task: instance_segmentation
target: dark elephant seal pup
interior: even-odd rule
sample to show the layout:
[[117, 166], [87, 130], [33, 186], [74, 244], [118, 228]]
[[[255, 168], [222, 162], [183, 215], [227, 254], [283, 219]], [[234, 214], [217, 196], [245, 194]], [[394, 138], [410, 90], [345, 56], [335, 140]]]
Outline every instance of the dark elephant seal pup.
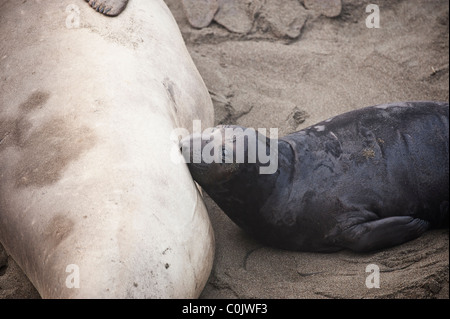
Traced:
[[[429, 228], [448, 227], [449, 184], [449, 103], [421, 102], [410, 102], [373, 106], [345, 113], [279, 139], [277, 143], [278, 149], [278, 168], [274, 174], [260, 174], [261, 162], [251, 163], [247, 160], [249, 147], [254, 140], [257, 149], [264, 148], [269, 155], [270, 138], [251, 139], [251, 134], [237, 134], [232, 138], [213, 138], [211, 143], [219, 143], [223, 158], [222, 163], [192, 163], [196, 143], [201, 136], [191, 136], [182, 140], [183, 153], [189, 149], [189, 168], [193, 177], [232, 220], [243, 229], [258, 239], [270, 245], [285, 249], [307, 251], [330, 252], [346, 248], [359, 252], [375, 250], [403, 243], [419, 236]], [[244, 139], [245, 162], [239, 163], [234, 159], [232, 163], [225, 158], [238, 152], [236, 140]], [[212, 131], [211, 136], [225, 136], [224, 131], [237, 126], [219, 126]], [[204, 139], [201, 143], [203, 150], [209, 143]]]

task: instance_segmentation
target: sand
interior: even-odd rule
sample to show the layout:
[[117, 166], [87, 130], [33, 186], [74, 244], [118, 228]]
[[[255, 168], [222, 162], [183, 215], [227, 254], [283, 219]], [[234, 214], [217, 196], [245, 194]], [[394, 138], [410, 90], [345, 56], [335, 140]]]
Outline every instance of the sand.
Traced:
[[[180, 27], [189, 50], [211, 94], [216, 112], [216, 123], [236, 124], [256, 128], [277, 128], [280, 136], [306, 127], [340, 113], [365, 106], [405, 100], [424, 100], [449, 101], [449, 45], [448, 2], [444, 0], [365, 1], [359, 0], [343, 0], [340, 14], [332, 19], [298, 0], [244, 0], [235, 8], [229, 8], [235, 1], [227, 1], [227, 11], [218, 11], [210, 24], [200, 29], [192, 27], [180, 0], [166, 0]], [[286, 251], [265, 247], [245, 234], [204, 194], [216, 237], [216, 254], [213, 272], [200, 298], [449, 298], [449, 229], [430, 231], [418, 239], [399, 246], [371, 253], [358, 254], [347, 251], [325, 254]], [[38, 294], [14, 262], [0, 247], [0, 298], [37, 298]], [[366, 6], [370, 3], [378, 3], [380, 11], [380, 28], [366, 28]], [[380, 272], [380, 288], [367, 288], [366, 278], [374, 273], [366, 271], [366, 266], [377, 265]]]

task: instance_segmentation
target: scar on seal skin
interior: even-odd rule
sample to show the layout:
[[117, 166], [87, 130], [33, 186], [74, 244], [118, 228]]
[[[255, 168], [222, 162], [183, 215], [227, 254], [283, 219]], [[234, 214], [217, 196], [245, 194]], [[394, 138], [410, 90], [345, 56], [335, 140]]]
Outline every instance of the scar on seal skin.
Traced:
[[119, 15], [125, 8], [128, 2], [128, 0], [84, 0], [90, 4], [90, 6], [98, 12], [102, 13], [105, 15], [114, 17], [115, 16]]

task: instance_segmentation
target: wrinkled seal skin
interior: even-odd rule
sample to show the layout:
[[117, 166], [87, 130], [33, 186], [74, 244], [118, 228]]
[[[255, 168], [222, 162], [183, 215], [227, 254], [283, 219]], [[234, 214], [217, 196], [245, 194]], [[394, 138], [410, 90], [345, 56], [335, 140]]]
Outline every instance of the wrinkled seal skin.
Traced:
[[[368, 107], [340, 115], [279, 139], [278, 146], [278, 171], [271, 175], [259, 175], [258, 170], [259, 164], [240, 163], [238, 169], [228, 170], [220, 168], [230, 164], [189, 164], [192, 175], [229, 217], [243, 229], [265, 243], [285, 249], [307, 251], [330, 252], [346, 248], [361, 252], [375, 250], [403, 243], [419, 236], [429, 228], [448, 227], [449, 182], [449, 103], [419, 102], [408, 102]], [[266, 145], [262, 143], [257, 146], [266, 148], [269, 144], [267, 138]], [[222, 175], [217, 175], [218, 171], [226, 172]], [[220, 180], [217, 176], [225, 176]]]
[[[206, 209], [186, 166], [173, 163], [171, 152], [179, 144], [171, 139], [173, 129], [179, 127], [191, 128], [193, 119], [213, 125], [213, 107], [207, 90], [186, 48], [175, 20], [163, 0], [131, 1], [119, 17], [111, 18], [100, 14], [81, 1], [65, 0], [27, 1], [0, 0], [0, 241], [26, 274], [43, 298], [194, 298], [199, 296], [209, 276], [213, 261], [214, 239]], [[78, 266], [79, 286], [76, 278]]]

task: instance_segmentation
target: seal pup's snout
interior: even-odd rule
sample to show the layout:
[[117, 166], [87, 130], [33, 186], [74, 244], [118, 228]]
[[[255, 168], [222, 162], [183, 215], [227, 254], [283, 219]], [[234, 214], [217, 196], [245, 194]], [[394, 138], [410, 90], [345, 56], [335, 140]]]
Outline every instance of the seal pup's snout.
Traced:
[[181, 139], [178, 144], [180, 152], [183, 153], [183, 144], [187, 142], [183, 141], [183, 139]]
[[180, 150], [187, 164], [188, 163], [201, 162], [201, 157], [202, 149], [206, 141], [201, 140], [203, 135], [196, 133], [183, 138], [182, 138], [179, 143]]
[[186, 163], [190, 163], [192, 159], [191, 156], [191, 151], [190, 151], [192, 147], [191, 148], [192, 143], [191, 140], [191, 136], [187, 136], [189, 137], [182, 138], [179, 142], [179, 148], [182, 155]]

